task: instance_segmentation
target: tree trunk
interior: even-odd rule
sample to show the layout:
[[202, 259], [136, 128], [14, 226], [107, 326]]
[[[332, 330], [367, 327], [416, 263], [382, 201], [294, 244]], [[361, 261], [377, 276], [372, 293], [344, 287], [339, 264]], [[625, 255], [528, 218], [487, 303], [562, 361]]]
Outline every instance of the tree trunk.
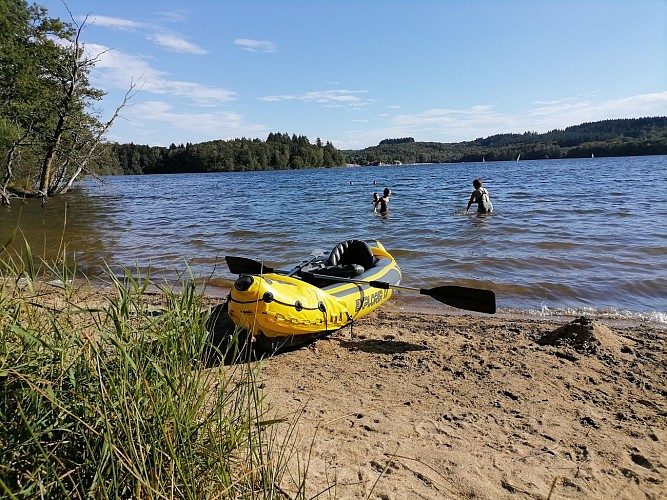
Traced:
[[64, 130], [66, 111], [61, 116], [59, 120], [50, 145], [43, 161], [40, 179], [39, 190], [44, 196], [50, 195], [49, 191], [50, 189], [50, 182], [53, 160], [61, 139]]
[[81, 74], [82, 69], [88, 62], [79, 62], [80, 51], [79, 38], [83, 27], [78, 28], [71, 57], [70, 68], [71, 76], [63, 104], [63, 108], [58, 121], [50, 144], [44, 159], [41, 172], [39, 190], [44, 197], [51, 195], [58, 186], [50, 186], [53, 160], [60, 143], [61, 138], [64, 132], [67, 119], [72, 105], [76, 99], [76, 91]]

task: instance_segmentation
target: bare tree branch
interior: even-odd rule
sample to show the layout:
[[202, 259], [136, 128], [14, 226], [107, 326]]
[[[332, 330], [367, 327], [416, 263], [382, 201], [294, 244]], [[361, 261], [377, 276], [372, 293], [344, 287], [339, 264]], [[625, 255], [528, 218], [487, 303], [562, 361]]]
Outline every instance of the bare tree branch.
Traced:
[[115, 111], [112, 116], [97, 133], [88, 150], [81, 160], [77, 162], [79, 166], [76, 170], [70, 177], [66, 184], [59, 188], [57, 194], [63, 194], [69, 190], [76, 179], [86, 168], [87, 164], [92, 157], [95, 151], [101, 142], [104, 136], [112, 126], [121, 111], [127, 104], [137, 93], [136, 89], [137, 83], [132, 81], [129, 88], [125, 94], [123, 99], [120, 104], [116, 107]]

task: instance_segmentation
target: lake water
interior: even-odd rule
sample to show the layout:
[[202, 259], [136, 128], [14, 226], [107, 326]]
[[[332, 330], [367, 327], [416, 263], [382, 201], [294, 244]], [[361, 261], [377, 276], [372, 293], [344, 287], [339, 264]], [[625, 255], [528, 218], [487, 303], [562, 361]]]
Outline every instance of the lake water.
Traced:
[[[225, 266], [224, 255], [242, 256], [265, 261], [269, 266], [286, 267], [305, 258], [314, 249], [330, 250], [336, 243], [349, 238], [379, 239], [394, 256], [403, 270], [403, 285], [424, 288], [448, 284], [494, 289], [500, 312], [566, 316], [584, 314], [667, 324], [667, 156], [388, 166], [290, 171], [111, 177], [83, 180], [78, 191], [49, 200], [43, 209], [37, 201], [14, 200], [11, 207], [1, 209], [0, 236], [4, 242], [14, 230], [29, 241], [34, 253], [52, 260], [65, 243], [68, 255], [75, 255], [80, 270], [96, 277], [105, 263], [120, 274], [124, 268], [145, 272], [149, 267], [154, 281], [178, 282], [188, 268], [215, 293], [223, 294], [234, 278]], [[474, 177], [482, 177], [496, 209], [487, 217], [465, 212]], [[372, 213], [372, 195], [387, 186], [393, 191], [387, 216]], [[438, 301], [409, 292], [400, 292], [397, 300], [435, 310], [444, 307]]]

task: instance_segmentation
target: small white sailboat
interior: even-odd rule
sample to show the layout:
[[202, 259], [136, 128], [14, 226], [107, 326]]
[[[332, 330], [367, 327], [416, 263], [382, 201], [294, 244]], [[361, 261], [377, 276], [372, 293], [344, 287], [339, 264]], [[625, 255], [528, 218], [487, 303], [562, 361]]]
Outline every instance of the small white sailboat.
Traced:
[[519, 155], [517, 157], [516, 161], [518, 162], [520, 160], [521, 154], [520, 152]]

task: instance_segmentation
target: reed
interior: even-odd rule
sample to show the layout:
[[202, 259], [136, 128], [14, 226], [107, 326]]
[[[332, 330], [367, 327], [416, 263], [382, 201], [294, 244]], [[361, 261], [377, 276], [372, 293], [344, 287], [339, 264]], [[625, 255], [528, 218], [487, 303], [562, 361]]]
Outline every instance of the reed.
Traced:
[[0, 498], [146, 498], [151, 499], [268, 498], [286, 495], [278, 485], [287, 469], [289, 444], [278, 438], [273, 426], [281, 420], [269, 420], [257, 382], [262, 363], [241, 360], [230, 365], [210, 367], [208, 356], [218, 348], [209, 342], [206, 327], [210, 312], [193, 279], [185, 279], [177, 291], [167, 286], [159, 287], [159, 302], [167, 307], [155, 308], [155, 295], [147, 293], [150, 278], [119, 277], [108, 271], [110, 290], [102, 299], [64, 258], [58, 264], [35, 264], [29, 249], [20, 255], [2, 255], [0, 289]]

